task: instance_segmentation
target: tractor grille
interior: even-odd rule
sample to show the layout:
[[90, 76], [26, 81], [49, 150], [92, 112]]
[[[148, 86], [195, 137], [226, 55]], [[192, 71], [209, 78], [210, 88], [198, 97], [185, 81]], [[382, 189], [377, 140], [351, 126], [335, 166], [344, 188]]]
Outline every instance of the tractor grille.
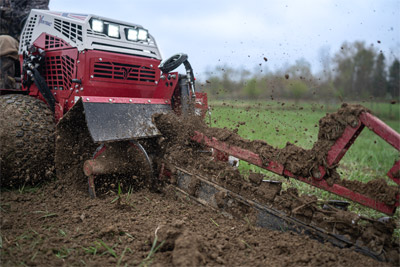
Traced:
[[54, 28], [58, 31], [60, 32], [69, 39], [76, 43], [78, 41], [82, 41], [82, 26], [77, 24], [66, 21], [65, 21], [58, 19], [54, 19]]
[[49, 35], [46, 34], [45, 39], [45, 49], [48, 50], [53, 50], [61, 48], [70, 47], [71, 47], [68, 43], [61, 39], [53, 36]]
[[144, 67], [146, 66], [128, 64], [113, 62], [95, 62], [93, 68], [93, 76], [98, 79], [112, 80], [119, 82], [133, 82], [145, 82], [154, 83], [156, 80], [156, 71], [154, 68]]
[[67, 90], [71, 87], [74, 69], [75, 60], [67, 55], [62, 56], [46, 56], [45, 75], [45, 79], [48, 85], [50, 90]]
[[32, 40], [32, 35], [37, 19], [37, 15], [35, 15], [31, 17], [27, 23], [27, 25], [21, 37], [21, 43], [23, 46], [30, 45]]

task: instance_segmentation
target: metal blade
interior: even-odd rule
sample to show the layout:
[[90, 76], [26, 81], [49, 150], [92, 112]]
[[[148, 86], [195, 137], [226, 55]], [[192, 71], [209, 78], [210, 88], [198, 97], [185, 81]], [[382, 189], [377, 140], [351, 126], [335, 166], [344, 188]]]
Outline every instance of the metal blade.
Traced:
[[161, 134], [152, 122], [152, 116], [156, 113], [162, 113], [170, 111], [171, 107], [165, 104], [137, 104], [115, 103], [98, 103], [82, 102], [83, 104], [87, 126], [94, 142], [99, 142], [127, 140], [157, 136]]

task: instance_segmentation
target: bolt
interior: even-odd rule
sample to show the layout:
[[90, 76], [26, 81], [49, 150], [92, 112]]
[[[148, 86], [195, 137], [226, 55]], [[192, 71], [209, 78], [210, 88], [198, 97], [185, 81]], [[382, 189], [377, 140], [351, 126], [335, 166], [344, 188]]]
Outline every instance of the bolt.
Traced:
[[161, 75], [160, 77], [163, 81], [164, 80], [166, 79], [165, 75]]
[[87, 98], [85, 99], [88, 101], [91, 99]]
[[165, 100], [165, 103], [168, 103], [168, 100]]
[[99, 61], [102, 61], [102, 58], [99, 58]]
[[92, 75], [89, 77], [94, 78], [94, 76]]
[[155, 81], [155, 84], [158, 84], [158, 81]]
[[351, 120], [351, 125], [354, 129], [355, 128], [358, 126], [358, 121], [357, 120], [353, 120], [352, 122]]
[[54, 95], [56, 95], [56, 92], [54, 92]]
[[132, 102], [132, 99], [129, 99], [129, 102]]
[[110, 97], [109, 102], [112, 102], [112, 99]]
[[74, 103], [73, 99], [71, 102], [72, 103]]
[[70, 88], [70, 90], [73, 90], [73, 88]]
[[80, 60], [78, 60], [77, 62], [79, 65], [80, 61]]
[[59, 88], [55, 87], [54, 86], [54, 90], [57, 90]]
[[151, 63], [150, 67], [153, 68], [153, 65]]
[[76, 84], [75, 87], [76, 88], [78, 88], [80, 86]]
[[84, 52], [86, 51], [82, 51], [82, 54], [86, 53]]
[[81, 87], [80, 90], [83, 91], [83, 87]]
[[74, 91], [77, 93], [80, 91], [78, 90]]
[[315, 169], [314, 169], [312, 173], [312, 174], [314, 178], [319, 179], [321, 178], [321, 174], [319, 170]]
[[149, 103], [151, 103], [151, 100], [146, 101]]

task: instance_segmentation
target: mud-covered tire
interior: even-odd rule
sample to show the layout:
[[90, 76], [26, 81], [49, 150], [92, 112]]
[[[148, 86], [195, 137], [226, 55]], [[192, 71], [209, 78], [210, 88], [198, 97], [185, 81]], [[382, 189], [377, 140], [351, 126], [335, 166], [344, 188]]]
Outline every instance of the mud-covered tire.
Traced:
[[25, 184], [37, 184], [53, 175], [54, 165], [54, 130], [55, 126], [53, 114], [44, 102], [29, 96], [13, 94], [0, 96], [0, 156], [1, 176], [0, 183], [1, 187], [10, 187], [15, 188]]

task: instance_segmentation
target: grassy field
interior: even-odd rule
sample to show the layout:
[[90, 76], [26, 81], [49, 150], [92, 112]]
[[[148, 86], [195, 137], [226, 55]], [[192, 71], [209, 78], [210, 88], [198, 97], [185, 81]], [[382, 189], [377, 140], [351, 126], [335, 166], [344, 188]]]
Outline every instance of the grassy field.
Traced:
[[[283, 148], [287, 142], [295, 143], [304, 148], [310, 148], [317, 139], [318, 129], [318, 121], [329, 112], [335, 111], [338, 106], [328, 106], [312, 103], [305, 103], [295, 104], [291, 102], [275, 102], [226, 101], [224, 102], [211, 102], [211, 119], [207, 121], [214, 127], [226, 127], [232, 129], [238, 128], [238, 134], [250, 140], [261, 139], [278, 148]], [[399, 157], [399, 152], [370, 130], [365, 128], [340, 163], [339, 172], [342, 178], [366, 182], [377, 177], [386, 177], [387, 172]], [[241, 162], [239, 168], [243, 174], [250, 170], [264, 173], [270, 177], [284, 181], [284, 186], [296, 186], [302, 194], [314, 194], [323, 199], [340, 199], [340, 197], [307, 185], [294, 179], [288, 180], [252, 165]], [[400, 132], [400, 105], [366, 103], [361, 104], [372, 110], [373, 114], [382, 114], [381, 119], [395, 130]], [[374, 217], [379, 217], [383, 215], [359, 205], [352, 205], [353, 210]], [[245, 122], [245, 125], [237, 126], [239, 122]], [[399, 210], [395, 216], [399, 218]], [[395, 184], [391, 180], [389, 184]]]

